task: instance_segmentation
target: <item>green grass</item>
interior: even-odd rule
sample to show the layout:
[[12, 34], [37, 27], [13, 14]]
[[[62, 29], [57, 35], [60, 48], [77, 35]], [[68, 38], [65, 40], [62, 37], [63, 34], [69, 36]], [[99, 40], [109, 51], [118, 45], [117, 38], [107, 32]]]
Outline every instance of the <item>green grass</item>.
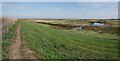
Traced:
[[48, 59], [72, 59], [74, 58], [85, 59], [83, 58], [88, 59], [94, 59], [94, 58], [98, 59], [102, 58], [100, 59], [108, 58], [110, 59], [114, 58], [118, 58], [118, 48], [117, 50], [118, 45], [118, 41], [113, 39], [117, 39], [117, 35], [104, 33], [105, 34], [101, 34], [91, 31], [83, 31], [85, 30], [77, 31], [65, 31], [54, 29], [48, 26], [49, 25], [40, 24], [32, 22], [26, 21], [19, 21], [19, 23], [22, 27], [21, 29], [22, 41], [25, 47], [27, 47], [32, 48], [30, 49], [36, 52], [36, 56], [39, 58]]
[[15, 33], [16, 27], [17, 24], [12, 24], [14, 25], [10, 25], [8, 32], [3, 34], [2, 37], [2, 47], [3, 51], [2, 49], [2, 55], [3, 59], [8, 59], [9, 51], [9, 47], [12, 43], [12, 41], [15, 37]]

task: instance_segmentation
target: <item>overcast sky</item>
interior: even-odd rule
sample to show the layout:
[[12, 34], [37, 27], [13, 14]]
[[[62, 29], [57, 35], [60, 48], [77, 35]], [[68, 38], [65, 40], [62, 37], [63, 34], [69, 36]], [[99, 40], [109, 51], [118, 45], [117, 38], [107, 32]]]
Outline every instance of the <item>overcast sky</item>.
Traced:
[[22, 3], [18, 2], [4, 2], [3, 5], [3, 15], [6, 16], [10, 16], [24, 18], [66, 18], [81, 19], [93, 19], [95, 18], [100, 19], [104, 18], [102, 19], [113, 18], [118, 18], [118, 3], [116, 2], [20, 2]]

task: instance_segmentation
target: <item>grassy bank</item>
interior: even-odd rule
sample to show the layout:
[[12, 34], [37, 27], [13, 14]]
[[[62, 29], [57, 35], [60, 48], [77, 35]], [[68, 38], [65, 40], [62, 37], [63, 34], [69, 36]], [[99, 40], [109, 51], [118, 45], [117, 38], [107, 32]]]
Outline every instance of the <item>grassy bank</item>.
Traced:
[[118, 56], [118, 51], [117, 46], [118, 46], [117, 42], [118, 43], [116, 39], [117, 39], [117, 36], [112, 34], [101, 34], [90, 31], [65, 31], [59, 30], [52, 28], [47, 25], [41, 24], [36, 23], [27, 21], [20, 21], [19, 24], [21, 24], [22, 27], [21, 30], [22, 41], [25, 47], [27, 47], [32, 48], [30, 49], [36, 52], [36, 56], [39, 58], [48, 59], [61, 59], [78, 58], [82, 59], [86, 58], [90, 59], [95, 58], [117, 58]]
[[3, 59], [8, 59], [8, 54], [9, 56], [8, 52], [9, 54], [9, 47], [12, 43], [12, 41], [15, 37], [15, 32], [17, 24], [18, 23], [11, 25], [9, 26], [9, 30], [5, 33], [2, 35], [2, 47], [3, 51], [2, 49], [2, 55]]

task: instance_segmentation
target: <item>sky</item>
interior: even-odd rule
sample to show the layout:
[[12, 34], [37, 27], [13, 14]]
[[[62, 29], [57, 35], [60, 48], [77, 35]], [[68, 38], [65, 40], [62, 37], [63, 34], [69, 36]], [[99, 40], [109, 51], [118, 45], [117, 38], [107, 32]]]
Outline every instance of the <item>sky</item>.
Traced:
[[9, 16], [21, 18], [59, 18], [74, 19], [103, 19], [118, 18], [118, 3], [116, 2], [3, 2], [2, 7], [2, 12], [3, 16]]
[[1, 0], [4, 2], [118, 2], [120, 0]]
[[0, 18], [2, 15], [2, 5], [0, 1]]

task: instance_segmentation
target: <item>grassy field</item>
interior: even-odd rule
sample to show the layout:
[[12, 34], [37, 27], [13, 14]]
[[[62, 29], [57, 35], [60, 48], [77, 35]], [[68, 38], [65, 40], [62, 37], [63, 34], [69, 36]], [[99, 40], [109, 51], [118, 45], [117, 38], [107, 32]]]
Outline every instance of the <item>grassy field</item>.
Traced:
[[[70, 19], [72, 20], [68, 19], [64, 20], [66, 19], [60, 20], [55, 19], [57, 20], [44, 20], [38, 19], [39, 21], [44, 22], [54, 23], [63, 24], [90, 24], [90, 21], [101, 21], [99, 20], [89, 20], [91, 19], [87, 20], [81, 20], [75, 19], [77, 20], [73, 19]], [[107, 23], [112, 25], [113, 26], [118, 26], [118, 21], [120, 20], [101, 20], [104, 21]], [[34, 18], [34, 20], [35, 20], [35, 19]]]
[[72, 20], [68, 19], [64, 20], [66, 19], [58, 20], [57, 19], [55, 20], [50, 19], [52, 20], [43, 20], [39, 19], [39, 21], [44, 22], [54, 23], [61, 24], [88, 24], [90, 23], [86, 20], [79, 20], [75, 19], [77, 20], [71, 19]]
[[80, 31], [72, 31], [60, 30], [52, 28], [48, 25], [40, 24], [34, 22], [28, 21], [19, 21], [19, 23], [17, 24], [21, 25], [21, 36], [24, 47], [28, 47], [32, 49], [31, 50], [35, 51], [37, 58], [50, 59], [71, 59], [75, 58], [84, 59], [94, 59], [94, 58], [98, 59], [102, 58], [101, 59], [107, 58], [111, 59], [118, 58], [118, 46], [117, 35], [113, 34], [109, 34], [105, 33], [100, 34], [96, 32], [90, 31], [78, 30]]

